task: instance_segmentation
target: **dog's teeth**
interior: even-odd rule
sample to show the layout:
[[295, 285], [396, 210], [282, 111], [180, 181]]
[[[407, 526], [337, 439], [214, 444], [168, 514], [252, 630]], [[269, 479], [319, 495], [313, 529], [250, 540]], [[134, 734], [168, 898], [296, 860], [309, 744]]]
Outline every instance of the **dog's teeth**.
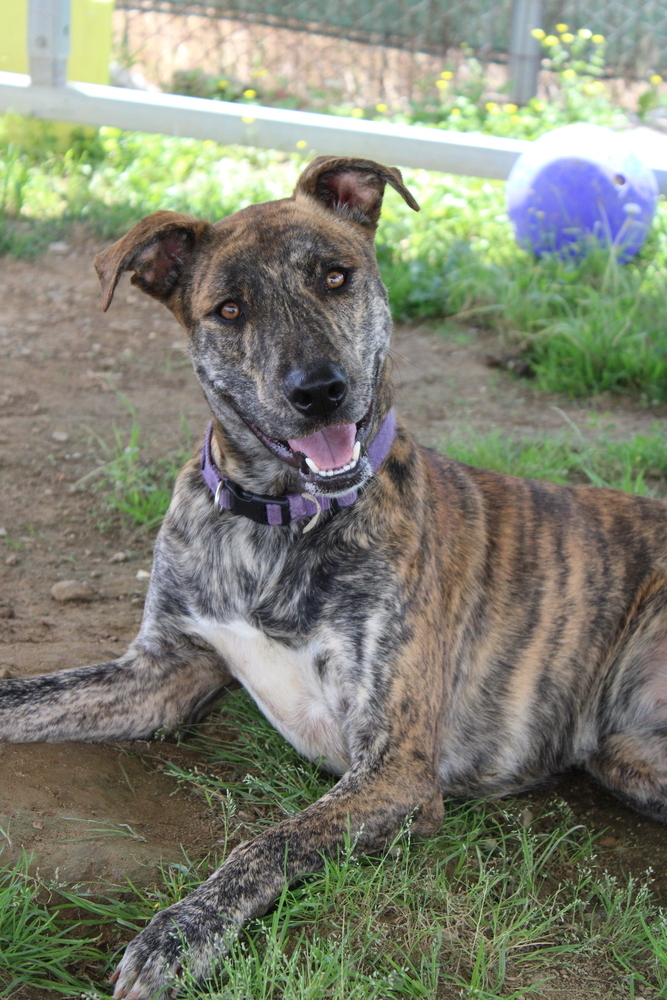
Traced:
[[348, 463], [340, 467], [332, 469], [320, 469], [313, 460], [307, 457], [305, 459], [306, 464], [312, 473], [321, 477], [331, 477], [342, 474], [351, 470], [355, 467], [359, 460], [361, 448], [361, 444], [357, 442], [354, 447], [353, 451], [352, 458]]

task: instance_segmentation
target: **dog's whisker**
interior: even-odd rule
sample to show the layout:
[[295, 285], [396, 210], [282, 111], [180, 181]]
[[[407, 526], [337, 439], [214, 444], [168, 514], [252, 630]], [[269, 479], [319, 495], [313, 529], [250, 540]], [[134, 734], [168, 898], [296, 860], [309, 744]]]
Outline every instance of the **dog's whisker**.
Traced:
[[393, 348], [389, 348], [389, 355], [395, 355], [410, 364], [425, 375], [430, 375], [427, 371], [407, 357], [401, 354]]

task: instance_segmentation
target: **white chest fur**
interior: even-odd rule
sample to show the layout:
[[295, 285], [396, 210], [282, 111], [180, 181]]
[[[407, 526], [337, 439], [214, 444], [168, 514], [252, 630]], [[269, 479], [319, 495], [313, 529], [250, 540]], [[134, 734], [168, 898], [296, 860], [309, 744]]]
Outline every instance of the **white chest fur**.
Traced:
[[223, 656], [230, 672], [249, 692], [263, 713], [276, 728], [302, 755], [311, 760], [320, 760], [325, 767], [335, 773], [344, 773], [350, 764], [340, 723], [335, 699], [319, 677], [315, 665], [317, 645], [312, 643], [296, 650], [270, 639], [262, 632], [241, 619], [224, 624], [206, 619], [196, 619], [195, 632]]

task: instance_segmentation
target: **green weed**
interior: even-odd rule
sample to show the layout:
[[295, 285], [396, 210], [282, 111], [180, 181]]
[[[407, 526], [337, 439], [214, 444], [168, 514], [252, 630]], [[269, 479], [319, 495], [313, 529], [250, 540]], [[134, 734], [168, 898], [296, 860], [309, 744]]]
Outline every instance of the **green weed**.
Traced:
[[87, 486], [104, 499], [104, 506], [100, 513], [103, 518], [113, 511], [119, 512], [129, 524], [151, 530], [159, 527], [169, 506], [176, 477], [189, 455], [189, 433], [186, 422], [182, 419], [182, 430], [185, 443], [184, 447], [154, 461], [147, 463], [142, 452], [141, 431], [135, 412], [129, 400], [119, 393], [121, 399], [131, 416], [131, 427], [127, 439], [118, 427], [114, 427], [111, 445], [95, 434], [95, 439], [106, 460], [76, 483], [77, 489]]
[[28, 858], [24, 857], [14, 868], [0, 871], [0, 982], [3, 988], [2, 996], [9, 997], [20, 984], [28, 983], [33, 987], [51, 990], [71, 997], [73, 990], [82, 989], [81, 981], [72, 969], [85, 967], [86, 963], [100, 958], [93, 946], [94, 938], [82, 937], [80, 931], [86, 927], [80, 920], [70, 920], [66, 927], [59, 924], [56, 911], [44, 903], [44, 885], [28, 874]]

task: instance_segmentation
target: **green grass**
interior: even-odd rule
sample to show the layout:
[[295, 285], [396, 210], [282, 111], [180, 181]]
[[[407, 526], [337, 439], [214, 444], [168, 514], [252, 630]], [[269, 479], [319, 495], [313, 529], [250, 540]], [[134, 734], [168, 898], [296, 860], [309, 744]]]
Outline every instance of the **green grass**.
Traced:
[[609, 251], [598, 249], [579, 260], [563, 260], [556, 255], [546, 255], [539, 260], [515, 244], [504, 208], [502, 186], [495, 183], [417, 175], [408, 179], [422, 205], [422, 214], [411, 218], [406, 208], [392, 200], [387, 206], [378, 237], [378, 255], [395, 317], [406, 320], [453, 316], [463, 322], [501, 334], [508, 345], [518, 345], [533, 367], [539, 389], [580, 398], [605, 392], [627, 394], [652, 402], [667, 400], [667, 317], [663, 304], [667, 296], [667, 237], [665, 205], [660, 203], [652, 231], [639, 256], [622, 266]]
[[70, 996], [81, 985], [75, 971], [100, 958], [93, 945], [94, 939], [80, 933], [87, 929], [85, 922], [76, 919], [67, 921], [67, 927], [59, 921], [57, 908], [49, 906], [59, 894], [47, 891], [40, 881], [28, 875], [28, 859], [24, 858], [13, 868], [0, 871], [0, 981], [3, 996], [9, 997], [19, 984], [28, 983], [33, 987], [47, 989]]
[[78, 489], [87, 488], [93, 491], [100, 499], [96, 514], [102, 528], [108, 526], [111, 514], [120, 514], [127, 524], [149, 531], [159, 528], [169, 505], [175, 481], [179, 471], [191, 454], [191, 442], [187, 423], [181, 419], [183, 446], [153, 461], [147, 461], [141, 435], [141, 430], [133, 406], [121, 392], [117, 395], [130, 414], [131, 424], [127, 438], [117, 426], [113, 430], [113, 440], [111, 444], [95, 434], [96, 447], [104, 458], [98, 466], [75, 484]]
[[597, 437], [585, 436], [576, 428], [572, 434], [550, 435], [534, 435], [524, 438], [510, 437], [495, 430], [485, 434], [465, 434], [443, 442], [440, 449], [450, 457], [467, 464], [526, 478], [549, 480], [562, 484], [588, 483], [643, 495], [667, 495], [667, 437], [664, 426], [656, 424], [650, 433], [636, 435], [625, 441], [612, 440], [604, 433]]
[[[285, 891], [270, 914], [248, 924], [208, 994], [221, 1000], [383, 1000], [390, 997], [425, 998], [476, 997], [489, 1000], [541, 995], [541, 984], [563, 975], [569, 987], [603, 997], [623, 987], [629, 996], [667, 997], [667, 922], [651, 899], [648, 883], [605, 873], [592, 836], [558, 799], [529, 817], [520, 801], [447, 803], [444, 825], [436, 837], [412, 842], [408, 826], [386, 850], [370, 856], [358, 855], [352, 842], [322, 872]], [[87, 996], [108, 997], [111, 989], [103, 983], [124, 944], [159, 908], [169, 905], [196, 885], [214, 865], [214, 858], [195, 862], [184, 856], [183, 863], [169, 865], [156, 883], [143, 891], [127, 885], [122, 892], [45, 885], [27, 876], [25, 866], [6, 874], [0, 890], [0, 947], [9, 957], [0, 971], [0, 983], [20, 983], [64, 993], [77, 988]], [[197, 763], [188, 768], [167, 763], [166, 769], [185, 790], [205, 799], [221, 834], [221, 852], [316, 799], [333, 781], [302, 760], [259, 713], [243, 690], [228, 693], [219, 714], [201, 728], [189, 752]], [[186, 978], [185, 998], [200, 996]]]

